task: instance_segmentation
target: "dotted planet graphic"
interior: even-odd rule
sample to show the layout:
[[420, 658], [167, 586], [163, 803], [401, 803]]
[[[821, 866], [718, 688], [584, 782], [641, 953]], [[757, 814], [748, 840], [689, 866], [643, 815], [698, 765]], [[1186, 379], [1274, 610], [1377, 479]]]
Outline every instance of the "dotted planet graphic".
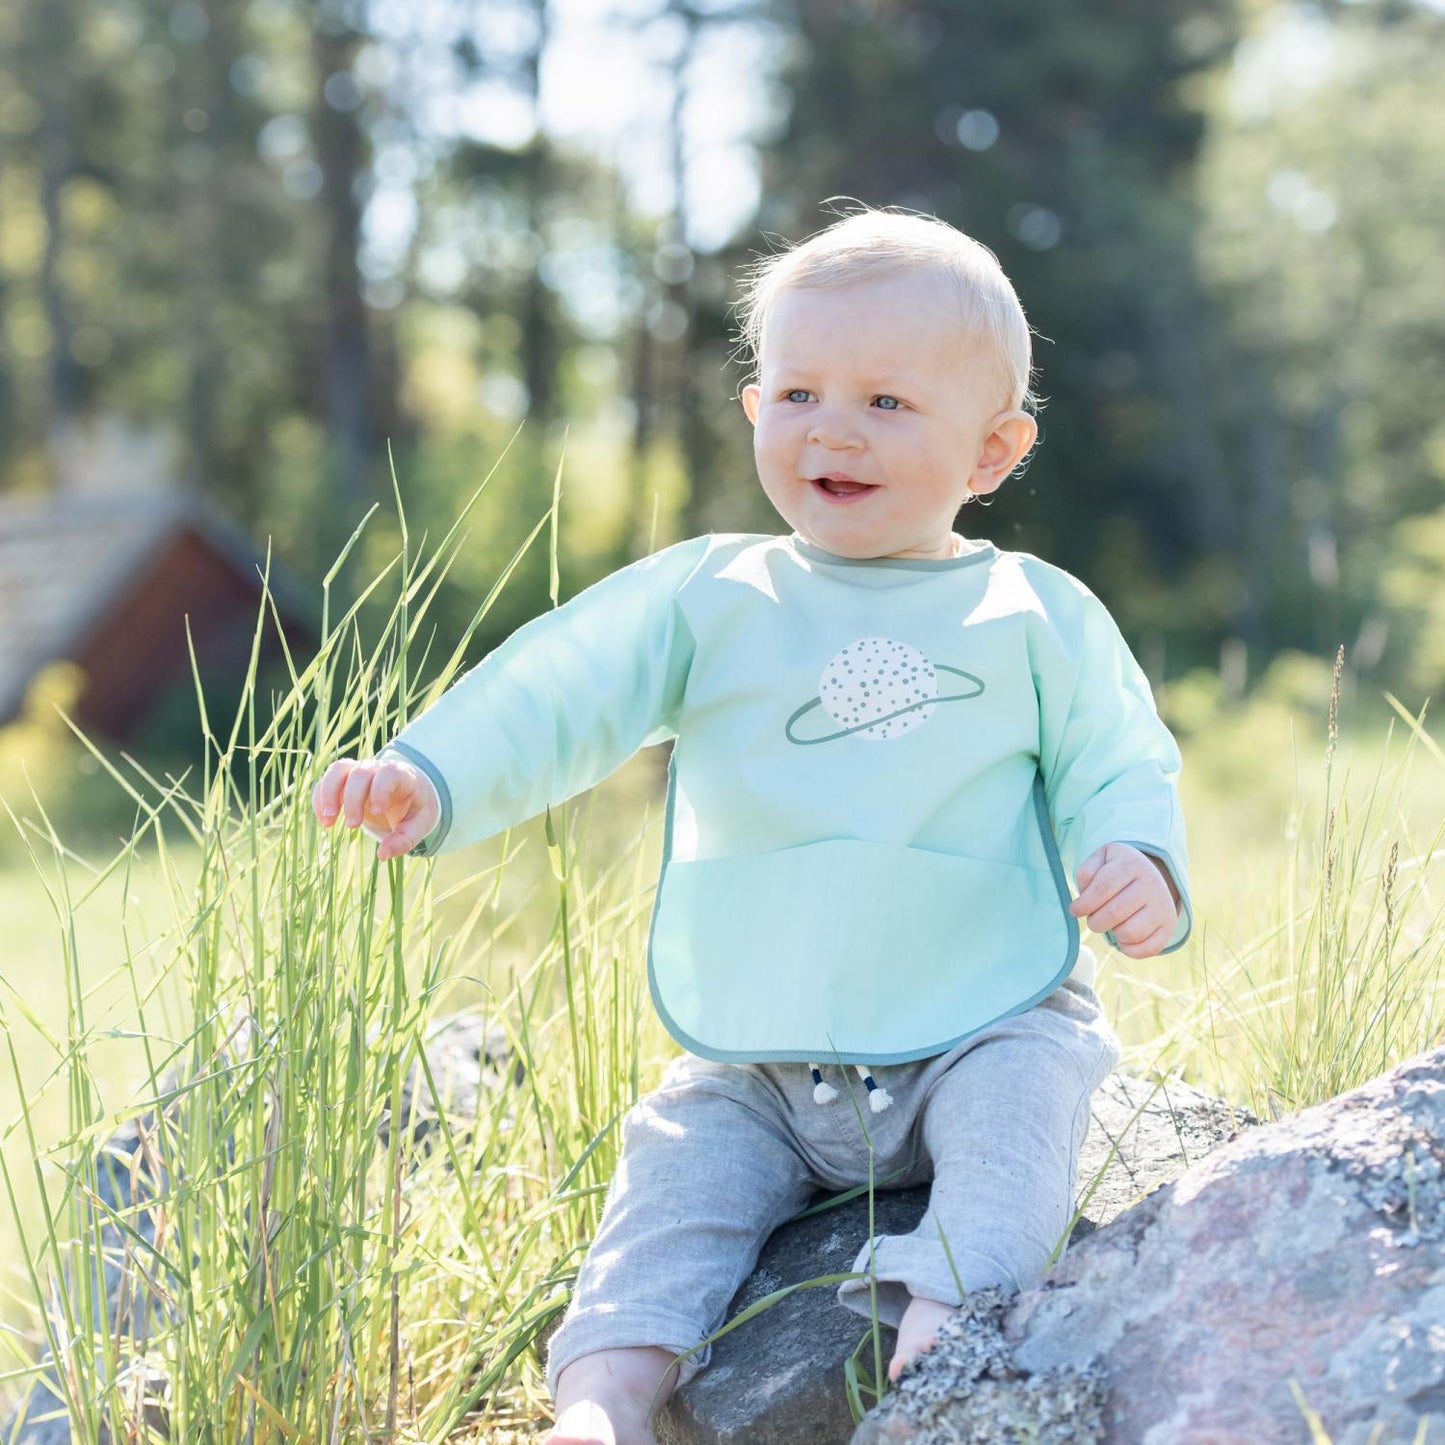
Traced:
[[911, 731], [932, 716], [937, 697], [937, 673], [920, 651], [903, 643], [881, 638], [866, 638], [845, 647], [825, 666], [819, 681], [819, 699], [824, 710], [841, 727], [869, 740], [880, 740]]
[[[939, 705], [975, 697], [985, 690], [981, 679], [955, 668], [930, 662], [918, 649], [894, 639], [863, 638], [845, 647], [826, 663], [820, 676], [818, 696], [802, 706], [787, 720], [786, 737], [795, 744], [810, 745], [851, 737], [881, 742], [907, 733], [925, 723]], [[820, 708], [840, 729], [825, 735], [814, 735], [814, 728], [797, 727], [811, 713]], [[939, 695], [939, 673], [949, 674], [970, 684], [971, 690]]]

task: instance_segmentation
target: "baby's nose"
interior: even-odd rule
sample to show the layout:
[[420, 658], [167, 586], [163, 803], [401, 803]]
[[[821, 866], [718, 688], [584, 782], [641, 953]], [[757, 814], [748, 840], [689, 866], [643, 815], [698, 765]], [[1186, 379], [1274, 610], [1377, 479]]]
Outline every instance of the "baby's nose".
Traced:
[[853, 425], [844, 417], [835, 413], [820, 413], [814, 419], [808, 434], [808, 440], [832, 449], [856, 449], [861, 443], [861, 435], [857, 427]]

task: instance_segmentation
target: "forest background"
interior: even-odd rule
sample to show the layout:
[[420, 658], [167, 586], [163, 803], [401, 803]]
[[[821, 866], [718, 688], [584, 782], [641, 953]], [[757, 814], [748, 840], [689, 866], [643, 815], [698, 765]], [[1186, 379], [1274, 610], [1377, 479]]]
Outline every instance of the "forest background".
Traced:
[[[777, 526], [753, 479], [730, 312], [739, 271], [755, 255], [826, 224], [830, 196], [919, 208], [955, 223], [997, 251], [1038, 331], [1041, 449], [972, 528], [1073, 569], [1107, 600], [1156, 684], [1207, 668], [1224, 696], [1246, 692], [1283, 652], [1327, 662], [1345, 644], [1348, 684], [1419, 704], [1445, 680], [1445, 246], [1445, 103], [1437, 81], [1445, 43], [1440, 0], [1278, 5], [1264, 0], [931, 0], [228, 0], [45, 0], [0, 12], [0, 489], [29, 493], [57, 486], [60, 439], [79, 433], [122, 439], [239, 518], [312, 588], [368, 507], [391, 496], [393, 466], [413, 529], [441, 533], [520, 427], [436, 614], [442, 635], [459, 636], [483, 591], [545, 509], [565, 442], [562, 560], [566, 593], [647, 549], [696, 532]], [[545, 559], [531, 558], [473, 639], [473, 657], [547, 603]], [[395, 521], [371, 529], [357, 575], [393, 544]], [[182, 750], [191, 730], [172, 721], [158, 748]]]
[[[562, 597], [648, 550], [696, 533], [778, 527], [754, 479], [731, 309], [747, 262], [823, 226], [848, 199], [937, 213], [995, 249], [1036, 327], [1043, 445], [967, 530], [1068, 567], [1106, 600], [1181, 737], [1200, 923], [1187, 955], [1132, 972], [1110, 955], [1103, 989], [1137, 1072], [1177, 1070], [1265, 1113], [1326, 1098], [1440, 1035], [1442, 754], [1418, 728], [1428, 768], [1378, 774], [1385, 728], [1445, 686], [1445, 0], [15, 0], [0, 6], [0, 495], [185, 484], [246, 526], [321, 614], [322, 581], [368, 511], [378, 508], [329, 588], [332, 620], [397, 557], [404, 505], [412, 559], [426, 556], [488, 478], [408, 660], [395, 585], [361, 614], [375, 657], [337, 630], [308, 697], [338, 685], [324, 745], [380, 727], [410, 664], [433, 677], [562, 486], [559, 527], [530, 549], [467, 640], [467, 662]], [[591, 873], [535, 823], [494, 878], [488, 853], [443, 876], [434, 923], [423, 869], [394, 884], [398, 990], [373, 998], [388, 914], [368, 855], [317, 839], [298, 805], [248, 839], [258, 754], [207, 793], [194, 694], [185, 687], [129, 748], [153, 779], [189, 775], [168, 860], [146, 813], [54, 711], [84, 680], [49, 671], [0, 738], [0, 799], [22, 822], [0, 827], [0, 1019], [12, 1065], [0, 1087], [0, 1170], [13, 1193], [0, 1236], [0, 1404], [19, 1390], [44, 1335], [48, 1269], [86, 1257], [91, 1184], [70, 1166], [158, 1092], [166, 1066], [230, 1049], [218, 1002], [254, 955], [255, 1015], [289, 1024], [243, 1074], [258, 1146], [277, 1109], [295, 1126], [289, 1218], [317, 1209], [319, 1170], [368, 1227], [327, 1215], [280, 1239], [275, 1277], [311, 1285], [345, 1241], [345, 1270], [266, 1326], [243, 1268], [229, 1290], [193, 1289], [195, 1336], [175, 1343], [176, 1396], [207, 1421], [265, 1398], [291, 1419], [333, 1419], [334, 1361], [363, 1340], [350, 1408], [395, 1417], [401, 1318], [418, 1354], [420, 1439], [471, 1410], [461, 1358], [529, 1428], [546, 1410], [529, 1348], [590, 1231], [613, 1159], [612, 1125], [667, 1050], [638, 982], [661, 772], [639, 759], [596, 809]], [[483, 958], [536, 984], [526, 1086], [539, 1129], [502, 1147], [451, 1237], [404, 1235], [394, 1146], [375, 1193], [374, 1112], [392, 1100], [448, 970]], [[272, 1065], [321, 1039], [367, 1084], [347, 1145], [305, 1070], [278, 1104]], [[244, 1263], [259, 1197], [219, 1144], [215, 1174], [238, 1194], [175, 1233]], [[294, 803], [315, 761], [310, 705], [294, 704], [281, 757]], [[581, 907], [579, 883], [621, 860], [626, 899]], [[79, 1243], [40, 1212], [51, 1185], [75, 1207]], [[583, 956], [609, 1009], [571, 1011]], [[26, 855], [53, 823], [64, 842], [37, 872]], [[1339, 801], [1351, 756], [1366, 790], [1352, 814]], [[155, 988], [180, 1023], [137, 1023]], [[213, 720], [231, 717], [225, 679], [210, 678]], [[164, 901], [175, 911], [168, 931], [136, 921]], [[12, 1181], [28, 1133], [34, 1178]], [[450, 1229], [450, 1207], [414, 1217]]]

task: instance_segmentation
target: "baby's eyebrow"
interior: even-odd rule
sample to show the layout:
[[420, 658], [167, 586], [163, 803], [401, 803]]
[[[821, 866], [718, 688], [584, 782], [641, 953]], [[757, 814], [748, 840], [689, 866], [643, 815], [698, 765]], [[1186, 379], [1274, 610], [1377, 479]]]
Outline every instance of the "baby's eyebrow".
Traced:
[[[919, 375], [911, 372], [882, 372], [845, 378], [847, 388], [877, 394], [904, 395], [921, 390], [923, 383]], [[820, 374], [807, 365], [792, 366], [784, 362], [774, 364], [773, 370], [779, 389], [814, 388], [820, 379]]]
[[900, 391], [905, 392], [917, 390], [923, 385], [923, 378], [913, 371], [880, 372], [871, 377], [868, 383], [874, 390], [886, 393]]

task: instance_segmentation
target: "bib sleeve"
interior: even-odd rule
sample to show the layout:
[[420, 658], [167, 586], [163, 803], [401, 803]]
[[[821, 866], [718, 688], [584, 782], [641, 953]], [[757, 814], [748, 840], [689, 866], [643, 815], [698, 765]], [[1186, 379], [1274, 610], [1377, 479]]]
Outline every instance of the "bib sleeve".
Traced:
[[707, 551], [709, 537], [669, 548], [610, 575], [563, 605], [523, 625], [398, 734], [386, 748], [424, 770], [438, 789], [442, 810], [440, 823], [412, 852], [427, 857], [485, 839], [599, 783], [641, 747], [675, 736], [677, 713], [692, 655], [692, 640], [677, 604], [677, 592]]
[[1165, 864], [1181, 900], [1177, 925], [1164, 953], [1182, 947], [1192, 928], [1184, 823], [1176, 791], [1181, 758], [1175, 740], [1158, 716], [1147, 681], [1107, 609], [1085, 588], [1069, 577], [1060, 583], [1068, 589], [1033, 630], [1032, 662], [1040, 709], [1040, 764], [1050, 816], [1070, 881], [1081, 862], [1106, 843], [1128, 843]]

